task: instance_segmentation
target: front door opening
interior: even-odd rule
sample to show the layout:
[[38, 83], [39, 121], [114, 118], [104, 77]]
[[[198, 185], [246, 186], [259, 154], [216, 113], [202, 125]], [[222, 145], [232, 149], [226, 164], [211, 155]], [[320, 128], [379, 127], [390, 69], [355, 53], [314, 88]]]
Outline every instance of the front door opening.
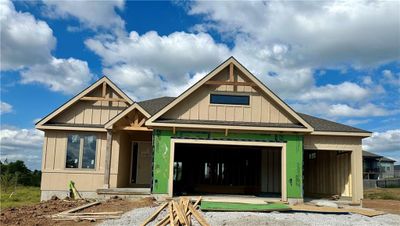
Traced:
[[130, 173], [129, 175], [130, 187], [149, 187], [151, 183], [152, 157], [152, 149], [151, 142], [147, 142], [141, 141], [135, 142], [135, 140], [132, 144], [130, 162]]
[[281, 197], [281, 148], [277, 147], [258, 147], [248, 146], [226, 145], [186, 144], [179, 143], [175, 145], [175, 153], [173, 169], [173, 189], [174, 195], [221, 194], [254, 195], [258, 196], [275, 197]]
[[136, 142], [132, 142], [131, 163], [130, 184], [135, 184], [137, 179], [137, 174], [138, 156], [138, 143]]

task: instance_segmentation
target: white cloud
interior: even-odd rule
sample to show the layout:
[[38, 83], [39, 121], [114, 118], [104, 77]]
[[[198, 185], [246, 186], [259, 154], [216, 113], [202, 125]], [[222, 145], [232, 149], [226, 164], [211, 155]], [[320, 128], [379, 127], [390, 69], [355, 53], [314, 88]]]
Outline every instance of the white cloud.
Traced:
[[339, 101], [360, 101], [366, 99], [370, 94], [368, 89], [362, 87], [357, 84], [349, 82], [344, 82], [337, 85], [330, 84], [323, 86], [316, 87], [300, 95], [299, 99], [307, 101], [310, 100], [316, 100]]
[[346, 121], [345, 120], [345, 124], [352, 125], [356, 125], [363, 124], [367, 123], [371, 121], [370, 119], [359, 119], [361, 120], [355, 119], [350, 119]]
[[23, 84], [32, 83], [40, 83], [45, 85], [53, 91], [57, 91], [69, 94], [75, 93], [86, 87], [93, 77], [89, 69], [87, 62], [73, 58], [63, 59], [58, 59], [52, 56], [50, 52], [54, 49], [57, 39], [53, 36], [53, 32], [46, 22], [37, 20], [29, 13], [17, 12], [12, 2], [5, 0], [0, 1], [1, 40], [1, 70], [18, 70], [21, 75], [21, 81]]
[[40, 169], [41, 156], [41, 152], [43, 143], [43, 132], [33, 129], [6, 128], [8, 129], [1, 129], [0, 134], [0, 144], [1, 150], [0, 157], [3, 162], [6, 158], [9, 161], [22, 160], [26, 163], [29, 168], [34, 169]]
[[78, 92], [82, 90], [91, 80], [93, 76], [90, 72], [87, 62], [72, 58], [66, 59], [62, 59], [52, 58], [51, 62], [46, 64], [35, 65], [26, 70], [21, 72], [22, 84], [34, 83], [38, 83], [43, 84], [53, 91], [66, 93], [67, 94], [73, 94]]
[[126, 23], [122, 19], [116, 12], [116, 10], [124, 10], [124, 0], [115, 0], [96, 2], [98, 1], [75, 1], [59, 0], [55, 1], [51, 0], [44, 0], [44, 2], [47, 7], [45, 8], [44, 15], [52, 18], [66, 18], [70, 17], [78, 19], [83, 26], [87, 28], [94, 29], [102, 28], [109, 29], [122, 29]]
[[352, 65], [356, 67], [363, 66], [375, 66], [382, 63], [398, 60], [400, 44], [398, 41], [400, 37], [399, 2], [395, 1], [324, 1], [310, 2], [286, 1], [252, 2], [236, 1], [220, 2], [196, 1], [189, 6], [189, 15], [202, 15], [208, 21], [199, 26], [203, 29], [215, 29], [227, 36], [236, 39], [235, 48], [242, 49], [237, 40], [245, 38], [247, 43], [260, 51], [253, 52], [254, 56], [267, 48], [269, 51], [264, 60], [288, 67], [318, 67], [322, 65], [328, 67], [335, 67]]
[[0, 3], [0, 9], [1, 43], [0, 60], [1, 70], [14, 70], [40, 63], [44, 63], [51, 59], [51, 52], [54, 48], [56, 44], [56, 40], [50, 27], [44, 21], [36, 20], [31, 14], [18, 12], [16, 11], [12, 2], [7, 0], [2, 0]]
[[199, 79], [194, 75], [210, 70], [229, 56], [229, 48], [222, 44], [217, 44], [210, 35], [204, 33], [194, 34], [182, 32], [175, 32], [166, 36], [161, 36], [153, 31], [140, 35], [133, 30], [127, 37], [120, 36], [115, 39], [105, 39], [102, 37], [97, 37], [89, 39], [85, 42], [88, 48], [93, 51], [102, 58], [104, 68], [103, 72], [124, 89], [136, 98], [148, 98], [163, 95], [176, 95], [178, 90], [182, 90], [182, 87], [187, 87], [194, 80]]
[[382, 83], [391, 85], [395, 87], [400, 87], [400, 72], [396, 73], [395, 73], [390, 70], [383, 70], [382, 73], [383, 77], [382, 79]]
[[8, 104], [9, 103], [3, 102], [1, 100], [0, 105], [0, 115], [3, 114], [12, 112], [13, 108], [12, 110], [12, 105]]
[[396, 129], [394, 130], [390, 130], [382, 132], [375, 132], [371, 137], [364, 139], [363, 140], [363, 149], [367, 151], [370, 151], [378, 153], [382, 155], [393, 156], [398, 162], [400, 159], [400, 129]]
[[354, 108], [348, 105], [344, 104], [333, 104], [329, 110], [329, 114], [331, 115], [349, 117], [356, 117], [377, 116], [383, 116], [391, 114], [386, 110], [375, 105], [370, 103], [358, 108]]
[[385, 116], [392, 115], [399, 112], [395, 110], [390, 111], [382, 107], [370, 103], [356, 107], [351, 106], [347, 104], [332, 104], [325, 102], [310, 102], [308, 103], [295, 103], [290, 105], [295, 109], [300, 112], [328, 117], [333, 119], [347, 117], [368, 117]]

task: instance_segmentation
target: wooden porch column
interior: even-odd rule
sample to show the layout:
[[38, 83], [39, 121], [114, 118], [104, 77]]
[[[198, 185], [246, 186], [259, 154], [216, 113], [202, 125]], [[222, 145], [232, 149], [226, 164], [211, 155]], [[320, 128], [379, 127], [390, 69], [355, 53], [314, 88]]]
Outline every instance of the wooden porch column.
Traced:
[[111, 160], [112, 142], [112, 132], [111, 130], [107, 130], [107, 140], [106, 147], [105, 162], [104, 181], [103, 189], [104, 188], [109, 188], [110, 186], [110, 172]]
[[362, 165], [362, 150], [361, 143], [360, 145], [353, 149], [351, 155], [351, 170], [352, 190], [352, 203], [355, 204], [360, 204], [361, 200], [363, 197], [363, 179], [362, 170], [363, 172]]

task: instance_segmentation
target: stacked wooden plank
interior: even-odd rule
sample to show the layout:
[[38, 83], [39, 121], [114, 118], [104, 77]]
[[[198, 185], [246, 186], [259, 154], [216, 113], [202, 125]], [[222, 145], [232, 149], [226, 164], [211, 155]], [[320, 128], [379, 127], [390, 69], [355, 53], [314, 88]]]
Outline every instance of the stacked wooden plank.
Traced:
[[50, 216], [53, 220], [60, 221], [67, 221], [71, 220], [78, 221], [85, 220], [92, 221], [108, 219], [113, 219], [120, 218], [120, 217], [123, 212], [122, 211], [110, 212], [76, 212], [81, 210], [95, 205], [100, 204], [100, 202], [96, 201], [98, 202], [93, 202], [65, 211]]
[[181, 198], [178, 200], [172, 200], [163, 204], [150, 216], [142, 223], [142, 226], [146, 225], [153, 221], [159, 214], [163, 209], [168, 208], [167, 212], [168, 212], [167, 216], [166, 216], [155, 225], [160, 226], [164, 226], [168, 225], [175, 226], [183, 225], [190, 226], [192, 225], [192, 215], [196, 219], [201, 226], [209, 226], [209, 225], [203, 216], [196, 210], [201, 200], [200, 196], [193, 205], [188, 198]]

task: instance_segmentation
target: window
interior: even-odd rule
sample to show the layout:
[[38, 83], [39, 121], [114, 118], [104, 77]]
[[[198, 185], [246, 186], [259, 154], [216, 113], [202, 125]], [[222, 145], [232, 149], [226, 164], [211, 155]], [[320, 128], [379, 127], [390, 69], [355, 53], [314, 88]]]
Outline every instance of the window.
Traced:
[[79, 135], [73, 134], [75, 135], [68, 135], [67, 145], [66, 168], [74, 168], [95, 169], [96, 144], [96, 136], [92, 135]]
[[247, 95], [233, 95], [215, 94], [211, 94], [210, 97], [210, 103], [215, 104], [220, 104], [239, 105], [249, 105], [250, 103], [250, 97]]

